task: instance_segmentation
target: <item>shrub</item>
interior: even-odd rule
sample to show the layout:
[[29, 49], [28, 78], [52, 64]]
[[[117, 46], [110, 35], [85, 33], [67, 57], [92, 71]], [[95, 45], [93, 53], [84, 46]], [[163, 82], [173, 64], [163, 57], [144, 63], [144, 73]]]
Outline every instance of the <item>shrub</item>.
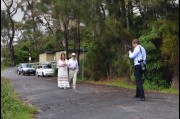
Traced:
[[58, 75], [58, 68], [56, 67], [54, 67], [54, 76], [57, 77]]

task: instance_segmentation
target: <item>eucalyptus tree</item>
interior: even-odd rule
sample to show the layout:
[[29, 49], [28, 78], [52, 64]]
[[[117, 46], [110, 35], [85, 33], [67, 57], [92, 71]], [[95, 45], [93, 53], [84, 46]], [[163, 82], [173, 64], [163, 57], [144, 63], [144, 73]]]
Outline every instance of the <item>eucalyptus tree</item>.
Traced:
[[[86, 20], [90, 18], [89, 17], [88, 14], [92, 12], [90, 12], [90, 8], [92, 5], [91, 3], [95, 1], [93, 0], [89, 0], [91, 1], [85, 0], [80, 0], [76, 1], [72, 0], [55, 0], [51, 1], [45, 0], [41, 0], [39, 9], [46, 14], [50, 14], [52, 19], [53, 19], [53, 23], [51, 29], [53, 29], [53, 33], [55, 33], [59, 41], [60, 39], [67, 53], [67, 59], [68, 57], [68, 49], [71, 39], [73, 39], [74, 43], [73, 47], [74, 51], [76, 51], [79, 57], [79, 55], [81, 37], [80, 36], [80, 24], [83, 23], [86, 25]], [[78, 60], [79, 58], [78, 56]], [[94, 14], [94, 11], [93, 12]]]
[[7, 29], [7, 33], [9, 40], [10, 58], [11, 56], [11, 66], [15, 66], [16, 65], [14, 52], [14, 48], [13, 44], [15, 33], [15, 21], [13, 20], [13, 16], [16, 14], [19, 7], [22, 3], [22, 1], [16, 0], [2, 0], [2, 4], [3, 3], [5, 8], [4, 9], [5, 15], [7, 16], [6, 19], [5, 18], [7, 24], [4, 26], [6, 26], [5, 28]]
[[25, 36], [27, 40], [30, 40], [28, 41], [32, 43], [31, 44], [32, 48], [29, 48], [29, 52], [33, 53], [32, 52], [31, 50], [35, 50], [36, 51], [36, 55], [35, 56], [37, 60], [38, 56], [39, 52], [40, 54], [40, 46], [39, 48], [40, 44], [39, 41], [43, 35], [43, 29], [41, 25], [42, 21], [40, 15], [41, 15], [38, 9], [37, 8], [37, 4], [40, 2], [36, 0], [23, 0], [24, 2], [22, 6], [21, 5], [21, 9], [24, 14], [23, 19], [22, 19], [24, 23], [23, 29], [24, 31], [22, 35], [27, 35]]
[[[66, 11], [65, 8], [68, 6], [64, 4], [67, 2], [63, 1], [53, 0], [54, 1], [45, 0], [41, 0], [39, 4], [38, 3], [38, 8], [40, 12], [41, 12], [44, 17], [44, 21], [45, 20], [47, 25], [46, 27], [50, 30], [53, 35], [55, 35], [57, 40], [55, 41], [59, 41], [61, 36], [63, 35], [61, 34], [64, 34], [65, 44], [64, 46], [67, 52], [67, 53], [68, 54], [68, 42], [67, 44], [68, 40], [68, 20], [69, 20], [66, 16], [61, 13], [65, 12]], [[57, 45], [59, 45], [58, 43], [62, 43], [61, 46], [63, 45], [63, 40], [60, 40], [62, 41], [57, 43]], [[64, 9], [64, 11], [62, 10]], [[69, 56], [67, 55], [67, 57]], [[66, 6], [63, 6], [64, 5]]]

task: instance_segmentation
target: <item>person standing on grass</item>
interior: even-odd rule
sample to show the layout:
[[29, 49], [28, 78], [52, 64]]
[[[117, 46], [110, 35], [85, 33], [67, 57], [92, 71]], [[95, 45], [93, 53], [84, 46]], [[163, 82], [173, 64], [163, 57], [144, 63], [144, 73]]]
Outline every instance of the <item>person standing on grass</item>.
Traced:
[[136, 81], [136, 86], [137, 84], [136, 91], [136, 96], [135, 94], [134, 98], [140, 98], [140, 101], [145, 101], [145, 96], [143, 88], [143, 82], [141, 78], [142, 78], [142, 73], [143, 75], [144, 70], [142, 66], [142, 63], [145, 67], [146, 61], [146, 51], [140, 44], [138, 39], [133, 39], [132, 42], [132, 47], [134, 48], [133, 52], [131, 51], [129, 51], [129, 57], [132, 59], [134, 59], [134, 67], [135, 71], [134, 73]]
[[58, 87], [60, 88], [67, 89], [65, 88], [70, 88], [69, 82], [68, 78], [69, 80], [68, 75], [68, 70], [67, 63], [68, 65], [68, 60], [65, 59], [65, 53], [61, 53], [60, 59], [59, 59], [57, 63], [58, 73]]
[[72, 53], [72, 57], [73, 58], [69, 59], [68, 63], [69, 73], [69, 80], [71, 88], [76, 89], [76, 86], [77, 74], [79, 70], [78, 62], [76, 58], [76, 54], [74, 53]]

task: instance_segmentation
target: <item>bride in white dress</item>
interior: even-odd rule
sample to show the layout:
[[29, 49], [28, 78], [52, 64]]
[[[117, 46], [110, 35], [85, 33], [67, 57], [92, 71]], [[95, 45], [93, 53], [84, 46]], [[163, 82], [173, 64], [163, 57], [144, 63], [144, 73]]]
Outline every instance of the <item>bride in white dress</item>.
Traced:
[[61, 53], [61, 56], [57, 63], [58, 73], [58, 87], [61, 88], [65, 88], [63, 89], [70, 88], [68, 77], [68, 70], [67, 66], [68, 60], [66, 60], [65, 55], [65, 53]]

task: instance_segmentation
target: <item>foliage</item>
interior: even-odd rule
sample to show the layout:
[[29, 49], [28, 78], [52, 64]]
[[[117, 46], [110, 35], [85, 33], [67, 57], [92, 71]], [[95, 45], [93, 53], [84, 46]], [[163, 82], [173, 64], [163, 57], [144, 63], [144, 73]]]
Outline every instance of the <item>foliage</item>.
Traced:
[[[160, 34], [161, 32], [162, 38], [162, 44], [160, 48], [163, 61], [163, 63], [166, 68], [164, 75], [166, 77], [168, 77], [168, 81], [171, 83], [171, 87], [177, 89], [179, 88], [179, 55], [179, 22], [179, 18], [173, 21], [162, 19], [164, 20], [159, 21], [161, 25], [159, 29]], [[168, 68], [168, 72], [166, 71]]]
[[[99, 42], [95, 42], [97, 43], [94, 43], [93, 48], [91, 48], [91, 49], [86, 55], [86, 60], [85, 62], [86, 70], [85, 70], [88, 77], [89, 75], [89, 78], [93, 78], [95, 80], [100, 80], [101, 77], [106, 76], [106, 68], [105, 70], [106, 66], [105, 66], [106, 64], [105, 63], [107, 58], [106, 58], [105, 54], [103, 52], [104, 48], [101, 46]], [[100, 56], [102, 57], [97, 57]], [[104, 55], [102, 55], [103, 53]], [[103, 61], [103, 65], [102, 63]]]
[[9, 80], [8, 82], [7, 79], [1, 77], [1, 106], [2, 107], [1, 110], [1, 118], [4, 119], [32, 119], [32, 115], [36, 112], [38, 111], [33, 107], [27, 104], [26, 104], [20, 100], [18, 99], [17, 94], [16, 95], [12, 89], [12, 85], [11, 87]]
[[54, 76], [57, 77], [58, 75], [58, 68], [56, 67], [52, 68], [54, 69]]
[[[89, 47], [86, 59], [86, 70], [88, 75], [92, 78], [96, 80], [100, 80], [102, 78], [106, 79], [107, 78], [111, 78], [115, 76], [122, 75], [127, 73], [127, 69], [126, 65], [123, 60], [119, 60], [119, 59], [123, 59], [125, 52], [122, 50], [124, 49], [123, 42], [129, 42], [125, 39], [128, 39], [129, 35], [125, 28], [124, 30], [119, 22], [118, 24], [118, 22], [116, 20], [110, 19], [106, 19], [104, 25], [104, 29], [102, 33], [101, 32], [101, 36], [94, 40], [93, 44]], [[100, 57], [97, 56], [102, 56]], [[103, 61], [103, 65], [102, 63]]]
[[1, 71], [5, 70], [6, 68], [7, 67], [3, 64], [1, 64]]
[[15, 51], [16, 55], [15, 53], [16, 58], [16, 62], [19, 63], [28, 62], [29, 54], [29, 50], [28, 45], [25, 41], [24, 43], [22, 42], [20, 46], [19, 44], [17, 48], [16, 46], [15, 49], [16, 53]]
[[177, 20], [173, 22], [165, 20], [160, 20], [162, 21], [158, 21], [163, 25], [160, 26], [159, 31], [160, 32], [162, 33], [162, 44], [161, 49], [162, 55], [164, 59], [169, 61], [170, 65], [171, 64], [177, 63], [178, 59], [177, 59], [179, 56], [179, 36], [178, 38], [179, 32], [178, 33], [179, 29], [178, 25], [180, 23]]
[[160, 36], [158, 35], [158, 31], [154, 31], [152, 30], [149, 34], [142, 36], [138, 39], [140, 40], [142, 46], [146, 49], [147, 56], [146, 63], [147, 63], [146, 65], [146, 69], [147, 69], [145, 73], [146, 73], [147, 77], [143, 76], [144, 80], [148, 80], [148, 83], [145, 83], [145, 87], [148, 86], [152, 86], [150, 87], [156, 89], [158, 88], [162, 88], [160, 87], [166, 88], [168, 85], [166, 80], [164, 79], [163, 78], [163, 71], [162, 73], [163, 66], [162, 61], [160, 59], [160, 55], [158, 51], [158, 49], [153, 42], [160, 40], [161, 40]]

